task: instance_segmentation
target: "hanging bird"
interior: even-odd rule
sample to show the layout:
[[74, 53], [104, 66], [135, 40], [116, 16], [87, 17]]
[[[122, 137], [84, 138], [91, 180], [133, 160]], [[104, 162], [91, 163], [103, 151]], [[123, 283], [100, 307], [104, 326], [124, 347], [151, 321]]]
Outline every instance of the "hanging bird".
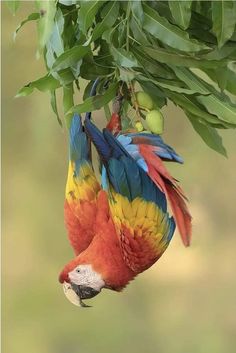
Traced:
[[[65, 214], [65, 220], [71, 244], [74, 249], [76, 257], [65, 266], [60, 275], [59, 279], [69, 300], [75, 304], [86, 307], [82, 300], [94, 297], [104, 288], [120, 291], [140, 273], [147, 269], [155, 263], [165, 251], [173, 235], [175, 228], [175, 223], [173, 217], [168, 217], [166, 196], [129, 154], [116, 138], [106, 128], [103, 133], [86, 117], [85, 122], [86, 134], [84, 131], [79, 116], [73, 116], [70, 132], [70, 157], [68, 177], [66, 189]], [[90, 157], [90, 147], [86, 133], [94, 144], [104, 166], [102, 174], [102, 187], [98, 182], [94, 173]]]
[[113, 113], [109, 122], [106, 128], [111, 131], [129, 154], [149, 176], [156, 185], [164, 192], [170, 203], [174, 218], [183, 242], [185, 246], [189, 246], [190, 242], [192, 226], [191, 223], [192, 218], [189, 211], [186, 203], [187, 199], [183, 191], [176, 180], [170, 174], [162, 161], [172, 161], [180, 163], [184, 163], [181, 157], [177, 155], [173, 148], [164, 143], [160, 135], [156, 135], [147, 133], [129, 133], [121, 134], [121, 120], [118, 113]]

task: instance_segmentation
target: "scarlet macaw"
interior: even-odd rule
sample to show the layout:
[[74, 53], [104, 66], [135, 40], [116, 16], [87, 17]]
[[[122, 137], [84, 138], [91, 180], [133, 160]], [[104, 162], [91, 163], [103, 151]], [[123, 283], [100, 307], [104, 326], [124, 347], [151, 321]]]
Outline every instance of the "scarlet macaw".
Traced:
[[[81, 123], [81, 118], [75, 115], [72, 120], [70, 132], [70, 158], [68, 176], [66, 188], [65, 213], [65, 220], [70, 242], [74, 250], [76, 257], [65, 266], [60, 275], [59, 279], [69, 300], [75, 304], [86, 306], [81, 300], [94, 297], [104, 288], [120, 291], [133, 279], [140, 273], [147, 269], [155, 263], [165, 251], [173, 235], [175, 228], [175, 222], [173, 218], [168, 216], [166, 196], [119, 142], [106, 128], [102, 134], [88, 118], [85, 119], [86, 134]], [[101, 186], [95, 175], [90, 157], [90, 146], [86, 133], [93, 142], [104, 165]]]

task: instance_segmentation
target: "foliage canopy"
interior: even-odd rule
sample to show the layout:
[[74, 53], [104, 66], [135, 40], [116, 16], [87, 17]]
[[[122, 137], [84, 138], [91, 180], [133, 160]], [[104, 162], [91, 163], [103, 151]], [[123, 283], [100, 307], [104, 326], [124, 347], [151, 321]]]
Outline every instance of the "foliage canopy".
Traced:
[[[62, 87], [64, 96], [63, 102], [67, 123], [69, 125], [72, 112], [82, 113], [103, 108], [109, 118], [109, 104], [121, 91], [124, 98], [121, 114], [124, 127], [132, 126], [132, 119], [127, 119], [127, 112], [130, 107], [136, 83], [153, 98], [158, 108], [164, 107], [168, 99], [183, 109], [195, 130], [210, 147], [219, 152], [226, 155], [218, 129], [236, 128], [236, 106], [235, 102], [236, 88], [236, 1], [230, 1], [89, 1], [64, 0], [52, 1], [41, 1], [35, 0], [35, 11], [21, 22], [15, 32], [15, 37], [21, 27], [30, 21], [37, 21], [39, 53], [43, 56], [46, 66], [45, 76], [27, 84], [18, 92], [17, 96], [27, 96], [36, 89], [50, 92], [52, 108], [61, 124], [57, 108], [56, 91]], [[73, 98], [74, 90], [80, 88], [81, 78], [88, 81], [81, 104], [75, 105]], [[96, 97], [88, 97], [93, 81], [99, 77], [99, 83]], [[20, 5], [20, 1], [8, 1], [8, 5], [14, 14]]]

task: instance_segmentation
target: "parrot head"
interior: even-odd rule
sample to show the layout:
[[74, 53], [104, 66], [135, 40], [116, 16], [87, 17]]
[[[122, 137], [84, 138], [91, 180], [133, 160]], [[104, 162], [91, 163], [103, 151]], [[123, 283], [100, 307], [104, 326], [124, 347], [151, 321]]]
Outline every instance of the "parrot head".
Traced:
[[62, 283], [64, 292], [68, 300], [73, 304], [82, 307], [90, 307], [83, 302], [84, 299], [89, 299], [94, 297], [101, 292], [102, 288], [106, 287], [101, 275], [94, 270], [90, 264], [74, 264], [74, 260], [73, 262], [66, 265], [64, 269], [61, 273], [58, 280]]

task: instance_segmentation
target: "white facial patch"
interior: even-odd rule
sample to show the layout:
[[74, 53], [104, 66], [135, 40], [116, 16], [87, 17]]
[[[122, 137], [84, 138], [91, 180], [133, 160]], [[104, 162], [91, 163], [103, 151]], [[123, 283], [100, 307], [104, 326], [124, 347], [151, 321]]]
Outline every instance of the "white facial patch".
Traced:
[[93, 288], [95, 290], [100, 292], [103, 287], [104, 287], [105, 283], [102, 278], [100, 274], [93, 270], [92, 266], [90, 265], [79, 265], [72, 271], [68, 273], [68, 274], [70, 281], [77, 285], [89, 287]]

